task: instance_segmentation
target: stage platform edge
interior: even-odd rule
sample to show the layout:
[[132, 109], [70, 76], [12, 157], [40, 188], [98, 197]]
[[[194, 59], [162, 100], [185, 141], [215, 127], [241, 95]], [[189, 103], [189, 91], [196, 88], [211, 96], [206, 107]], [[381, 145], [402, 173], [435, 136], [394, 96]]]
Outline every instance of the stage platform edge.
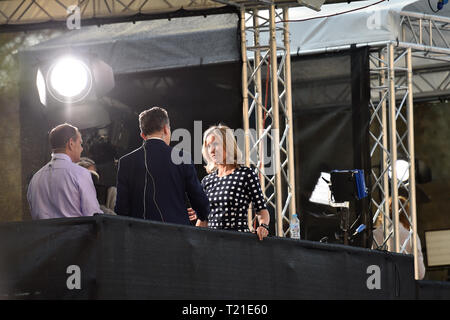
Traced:
[[413, 260], [411, 256], [347, 246], [273, 237], [258, 242], [256, 235], [153, 222], [118, 216], [98, 215], [91, 217], [0, 223], [0, 299], [125, 299], [206, 300], [276, 300], [323, 299], [450, 299], [450, 284], [427, 281], [415, 281], [413, 275]]

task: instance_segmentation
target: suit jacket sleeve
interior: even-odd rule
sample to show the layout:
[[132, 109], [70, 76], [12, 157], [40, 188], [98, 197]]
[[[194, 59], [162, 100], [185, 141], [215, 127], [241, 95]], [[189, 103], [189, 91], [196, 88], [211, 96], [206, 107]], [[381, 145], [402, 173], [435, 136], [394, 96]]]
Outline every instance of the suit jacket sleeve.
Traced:
[[196, 211], [198, 218], [202, 221], [207, 221], [207, 219], [210, 209], [209, 201], [197, 176], [197, 173], [194, 165], [190, 163], [184, 165], [185, 169], [185, 175], [186, 191], [193, 209]]
[[116, 202], [114, 211], [119, 215], [123, 215], [126, 216], [130, 215], [130, 192], [128, 180], [129, 176], [128, 172], [129, 168], [124, 163], [123, 159], [120, 159], [118, 164], [117, 183], [117, 191]]

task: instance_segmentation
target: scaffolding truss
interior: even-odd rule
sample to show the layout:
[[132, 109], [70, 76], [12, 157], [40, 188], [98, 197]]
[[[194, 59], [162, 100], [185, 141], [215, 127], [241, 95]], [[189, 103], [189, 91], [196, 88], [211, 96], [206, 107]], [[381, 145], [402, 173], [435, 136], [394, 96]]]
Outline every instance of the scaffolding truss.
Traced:
[[[421, 93], [420, 83], [425, 83], [429, 87], [425, 90], [431, 92], [435, 95], [448, 89], [450, 82], [450, 74], [448, 70], [448, 65], [437, 65], [416, 70], [413, 77], [413, 57], [424, 59], [444, 61], [450, 61], [450, 49], [447, 40], [450, 36], [449, 19], [401, 11], [402, 42], [390, 42], [382, 46], [372, 47], [370, 55], [371, 89], [371, 97], [370, 106], [371, 114], [369, 132], [371, 139], [371, 147], [370, 152], [372, 168], [371, 172], [372, 184], [371, 196], [372, 200], [373, 223], [381, 225], [383, 232], [383, 241], [379, 243], [374, 239], [375, 245], [379, 248], [405, 254], [407, 245], [411, 240], [414, 256], [415, 278], [418, 279], [416, 199], [413, 101], [414, 89]], [[408, 164], [408, 170], [403, 178], [398, 175], [396, 166], [397, 160], [405, 160]], [[409, 233], [404, 241], [400, 243], [400, 235], [399, 231], [401, 220], [406, 221], [408, 225]], [[439, 82], [427, 80], [427, 75], [433, 75], [435, 79], [436, 72], [444, 73]], [[406, 197], [406, 202], [400, 201], [399, 195]]]
[[[382, 227], [383, 233], [383, 242], [378, 244], [374, 237], [374, 242], [377, 247], [400, 253], [405, 253], [407, 244], [412, 241], [416, 266], [417, 262], [417, 236], [415, 186], [414, 133], [413, 124], [412, 59], [412, 49], [407, 46], [397, 46], [393, 43], [389, 43], [386, 47], [371, 53], [371, 73], [377, 76], [379, 85], [372, 85], [371, 90], [377, 92], [379, 96], [379, 102], [371, 101], [370, 106], [371, 113], [370, 126], [370, 135], [372, 144], [370, 152], [372, 165], [371, 176], [373, 180], [372, 197], [372, 204], [374, 208], [373, 223]], [[400, 227], [401, 215], [408, 223], [409, 235], [401, 244], [400, 240]], [[409, 170], [399, 175], [395, 164], [401, 159], [407, 162]], [[406, 85], [395, 75], [399, 72], [406, 72], [407, 80]], [[406, 198], [406, 202], [399, 201], [399, 193]], [[398, 103], [396, 97], [400, 97]], [[410, 210], [407, 212], [408, 204]]]
[[[268, 17], [261, 15], [259, 9], [254, 7], [247, 8], [241, 7], [241, 34], [243, 63], [242, 76], [244, 129], [246, 133], [245, 150], [246, 165], [255, 167], [259, 172], [261, 186], [264, 192], [269, 210], [275, 212], [275, 227], [277, 236], [284, 237], [289, 235], [291, 219], [296, 210], [292, 113], [291, 70], [288, 23], [282, 21], [288, 21], [288, 8], [278, 9], [272, 3], [269, 7], [269, 13]], [[254, 217], [250, 212], [248, 221], [252, 224]], [[263, 78], [265, 78], [265, 89], [263, 89]]]
[[[408, 12], [401, 12], [401, 18], [402, 42], [407, 44], [413, 49], [412, 56], [417, 59], [424, 59], [428, 61], [441, 62], [430, 66], [414, 68], [413, 81], [414, 98], [427, 98], [434, 95], [445, 96], [450, 96], [450, 55], [450, 19], [445, 17], [440, 17]], [[399, 74], [403, 82], [407, 82], [405, 74]]]
[[400, 11], [402, 36], [402, 42], [408, 43], [411, 48], [415, 50], [412, 56], [422, 58], [440, 60], [446, 62], [450, 62], [450, 57], [448, 54], [448, 50], [450, 50], [450, 18], [429, 15], [402, 11], [401, 13]]

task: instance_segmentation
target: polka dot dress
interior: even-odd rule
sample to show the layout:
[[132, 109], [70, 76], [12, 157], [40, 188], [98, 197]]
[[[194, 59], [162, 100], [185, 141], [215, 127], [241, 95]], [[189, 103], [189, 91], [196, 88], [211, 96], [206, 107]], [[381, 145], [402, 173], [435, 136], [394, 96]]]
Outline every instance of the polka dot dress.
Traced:
[[266, 206], [257, 175], [253, 170], [247, 167], [242, 166], [237, 168], [230, 174], [223, 177], [218, 177], [216, 172], [210, 174], [202, 179], [202, 185], [209, 199], [211, 211], [208, 217], [208, 227], [216, 229], [225, 229], [234, 230], [242, 232], [249, 232], [247, 220], [247, 210], [251, 201], [253, 203], [253, 207], [257, 212], [266, 208]]

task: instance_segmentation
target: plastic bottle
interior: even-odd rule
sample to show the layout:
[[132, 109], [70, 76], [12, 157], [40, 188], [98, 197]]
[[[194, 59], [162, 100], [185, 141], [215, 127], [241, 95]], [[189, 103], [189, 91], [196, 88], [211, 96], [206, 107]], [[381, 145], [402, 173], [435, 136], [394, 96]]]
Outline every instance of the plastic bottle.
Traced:
[[297, 214], [294, 214], [290, 223], [290, 238], [295, 239], [300, 239], [300, 225], [299, 220]]

